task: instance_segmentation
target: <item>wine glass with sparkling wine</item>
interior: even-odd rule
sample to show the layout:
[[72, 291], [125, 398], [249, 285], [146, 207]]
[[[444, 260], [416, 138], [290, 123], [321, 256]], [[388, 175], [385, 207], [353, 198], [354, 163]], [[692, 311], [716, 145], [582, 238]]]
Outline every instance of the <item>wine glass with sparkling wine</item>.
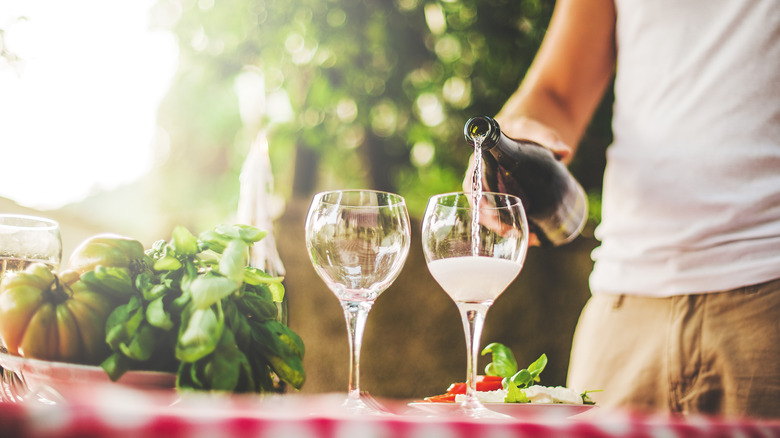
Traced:
[[396, 194], [367, 190], [340, 190], [320, 193], [314, 196], [305, 223], [305, 233], [308, 252], [315, 270], [340, 301], [345, 315], [349, 335], [350, 355], [350, 368], [348, 394], [345, 406], [350, 412], [373, 414], [381, 413], [362, 402], [359, 384], [359, 362], [363, 333], [368, 314], [378, 296], [391, 285], [400, 272], [410, 249], [410, 222], [404, 198]]
[[59, 225], [56, 221], [42, 217], [13, 214], [0, 214], [0, 279], [7, 274], [25, 270], [31, 263], [44, 263], [53, 270], [57, 270], [61, 261], [62, 251], [62, 244]]
[[477, 397], [476, 385], [477, 373], [477, 361], [483, 324], [487, 312], [494, 301], [518, 275], [523, 265], [528, 245], [528, 226], [526, 216], [520, 199], [512, 195], [486, 192], [480, 194], [470, 193], [452, 193], [433, 196], [428, 202], [422, 224], [422, 242], [427, 265], [433, 277], [450, 297], [455, 301], [461, 316], [466, 337], [467, 357], [467, 389], [466, 396], [459, 409], [459, 413], [471, 417], [504, 417], [503, 415], [485, 408]]
[[[34, 263], [43, 263], [54, 271], [58, 269], [61, 261], [62, 251], [62, 244], [59, 225], [56, 221], [42, 217], [13, 214], [0, 214], [0, 286], [3, 278], [24, 270]], [[0, 367], [0, 400], [17, 401], [22, 399], [18, 392], [27, 389], [15, 374]], [[5, 342], [0, 338], [0, 353], [7, 353]]]

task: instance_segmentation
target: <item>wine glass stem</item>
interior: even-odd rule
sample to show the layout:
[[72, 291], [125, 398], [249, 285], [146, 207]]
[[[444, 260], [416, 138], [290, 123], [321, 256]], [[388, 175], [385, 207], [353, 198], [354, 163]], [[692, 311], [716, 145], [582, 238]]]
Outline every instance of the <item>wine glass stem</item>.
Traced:
[[348, 393], [348, 401], [356, 401], [360, 399], [359, 373], [360, 367], [360, 354], [366, 319], [374, 302], [359, 301], [361, 302], [344, 301], [342, 304], [349, 334], [350, 360], [350, 367]]
[[465, 332], [467, 352], [467, 381], [466, 400], [463, 405], [467, 408], [478, 408], [482, 406], [478, 399], [476, 387], [477, 373], [477, 362], [479, 355], [479, 350], [482, 331], [486, 314], [489, 308], [489, 304], [469, 303], [458, 303], [458, 307], [460, 312]]

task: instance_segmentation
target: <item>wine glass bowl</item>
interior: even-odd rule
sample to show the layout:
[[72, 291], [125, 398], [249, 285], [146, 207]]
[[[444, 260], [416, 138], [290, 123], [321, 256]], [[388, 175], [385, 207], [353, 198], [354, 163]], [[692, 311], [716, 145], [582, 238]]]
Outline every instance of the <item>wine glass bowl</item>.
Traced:
[[348, 328], [350, 345], [350, 370], [348, 396], [345, 405], [349, 411], [357, 413], [380, 413], [365, 404], [360, 398], [359, 375], [359, 358], [363, 332], [368, 314], [378, 296], [392, 284], [399, 274], [408, 254], [410, 246], [410, 224], [405, 201], [401, 196], [386, 192], [367, 190], [339, 190], [320, 193], [314, 196], [305, 223], [305, 238], [309, 256], [316, 272], [341, 302]]
[[[46, 265], [53, 271], [59, 269], [62, 256], [62, 243], [59, 224], [54, 220], [42, 217], [14, 214], [0, 214], [0, 286], [4, 277], [15, 272], [23, 271], [33, 263], [42, 263]], [[15, 374], [0, 367], [0, 392], [4, 394], [11, 394], [19, 385], [10, 386], [16, 377]], [[5, 343], [0, 337], [0, 351], [5, 351]]]
[[432, 276], [457, 305], [463, 323], [467, 347], [467, 394], [459, 413], [471, 417], [505, 417], [500, 414], [488, 410], [478, 400], [476, 391], [477, 363], [481, 333], [486, 313], [495, 300], [517, 276], [522, 268], [528, 248], [528, 223], [521, 200], [513, 195], [486, 192], [479, 194], [460, 192], [431, 196], [425, 211], [422, 224], [422, 244], [426, 261]]
[[29, 265], [36, 262], [45, 264], [54, 270], [58, 269], [61, 261], [62, 253], [62, 243], [59, 224], [53, 220], [42, 217], [13, 214], [1, 214], [0, 219], [0, 278], [7, 272], [20, 271], [25, 269]]
[[527, 251], [528, 227], [525, 211], [519, 198], [512, 195], [484, 192], [478, 202], [479, 208], [475, 210], [473, 194], [469, 192], [459, 192], [433, 196], [430, 200], [423, 219], [423, 248], [426, 261], [455, 257], [480, 256], [510, 260], [522, 266]]

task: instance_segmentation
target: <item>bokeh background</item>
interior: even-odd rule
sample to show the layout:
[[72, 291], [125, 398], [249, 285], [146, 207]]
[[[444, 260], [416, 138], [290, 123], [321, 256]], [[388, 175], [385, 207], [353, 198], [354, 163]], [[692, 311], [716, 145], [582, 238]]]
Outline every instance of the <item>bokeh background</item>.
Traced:
[[[429, 275], [421, 252], [419, 220], [429, 195], [460, 189], [470, 151], [461, 134], [468, 117], [495, 114], [521, 81], [544, 35], [555, 1], [522, 0], [145, 0], [142, 31], [158, 36], [156, 40], [133, 38], [123, 44], [111, 34], [131, 35], [128, 12], [83, 0], [50, 9], [29, 10], [31, 3], [11, 0], [0, 7], [0, 131], [21, 133], [16, 139], [0, 138], [0, 211], [46, 215], [62, 222], [66, 257], [87, 236], [106, 231], [129, 235], [149, 246], [181, 224], [196, 233], [235, 219], [241, 167], [253, 142], [267, 138], [274, 179], [274, 195], [267, 208], [275, 218], [274, 232], [287, 275], [291, 327], [303, 337], [306, 347], [307, 393], [344, 391], [347, 383], [348, 353], [345, 323], [339, 303], [317, 277], [307, 258], [303, 237], [303, 222], [312, 194], [323, 189], [372, 188], [399, 193], [407, 199], [413, 222], [413, 249], [400, 277], [379, 299], [368, 319], [361, 362], [362, 388], [382, 397], [415, 398], [443, 392], [451, 382], [465, 379], [465, 339], [456, 307]], [[604, 152], [610, 141], [611, 96], [606, 96], [569, 167], [589, 193], [591, 216], [582, 238], [560, 248], [531, 248], [523, 272], [489, 311], [482, 343], [501, 342], [511, 347], [522, 366], [546, 352], [550, 361], [541, 383], [563, 386], [572, 336], [579, 312], [587, 299], [594, 226], [598, 225]], [[62, 26], [61, 67], [78, 79], [115, 63], [125, 66], [74, 86], [62, 83], [48, 92], [27, 82], [35, 71], [36, 54], [60, 42], [58, 35], [45, 36], [46, 22], [68, 12], [86, 21]], [[94, 184], [83, 193], [56, 191], [78, 177], [120, 174], [139, 156], [147, 157], [139, 172], [116, 184]], [[136, 139], [137, 128], [120, 110], [149, 90], [157, 92], [145, 114], [152, 133]], [[92, 112], [74, 122], [60, 123], [64, 113], [96, 92], [108, 100], [85, 103]], [[71, 55], [81, 47], [101, 42], [100, 50], [82, 60]], [[84, 40], [64, 40], [70, 29], [92, 28]], [[50, 196], [32, 201], [20, 195], [25, 187]], [[97, 144], [93, 150], [76, 149], [91, 139]], [[162, 82], [149, 79], [155, 70], [166, 76]], [[22, 111], [22, 102], [35, 103]]]

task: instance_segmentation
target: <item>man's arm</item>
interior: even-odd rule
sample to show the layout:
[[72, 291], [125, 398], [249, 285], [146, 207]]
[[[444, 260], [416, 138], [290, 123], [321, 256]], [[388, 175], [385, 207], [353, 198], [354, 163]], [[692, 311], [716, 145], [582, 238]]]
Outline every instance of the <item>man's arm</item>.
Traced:
[[615, 26], [616, 15], [613, 0], [558, 0], [541, 47], [520, 86], [508, 100], [496, 117], [504, 132], [511, 137], [531, 139], [548, 146], [564, 161], [568, 161], [587, 127], [614, 73], [616, 59]]

